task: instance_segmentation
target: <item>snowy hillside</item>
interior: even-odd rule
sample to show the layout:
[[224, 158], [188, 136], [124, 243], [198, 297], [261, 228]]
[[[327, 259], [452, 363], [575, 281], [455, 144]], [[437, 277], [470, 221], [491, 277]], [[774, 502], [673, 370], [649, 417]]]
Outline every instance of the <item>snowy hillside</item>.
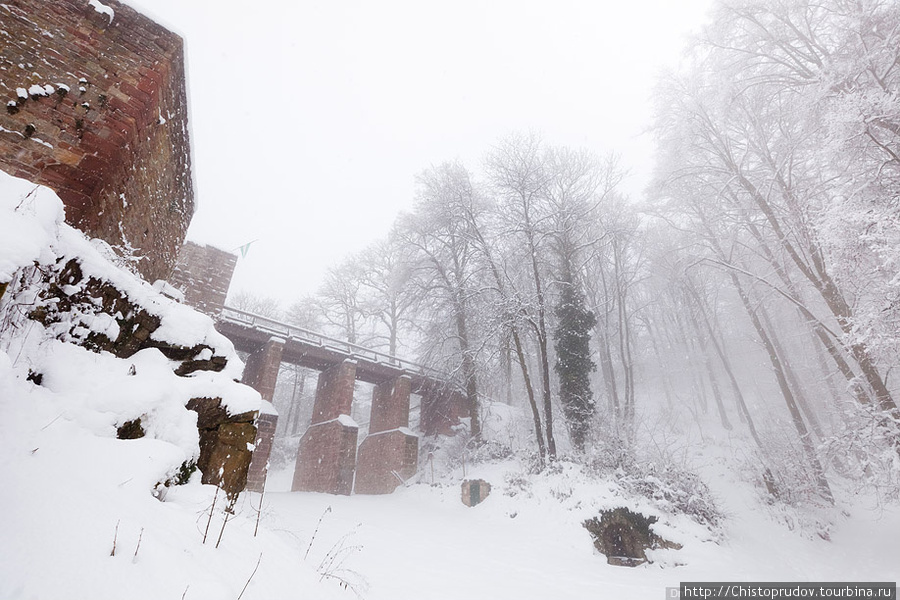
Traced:
[[[900, 528], [900, 509], [835, 485], [838, 505], [807, 522], [799, 513], [772, 503], [742, 477], [732, 441], [713, 438], [682, 461], [701, 475], [679, 489], [687, 471], [670, 472], [666, 466], [587, 467], [563, 460], [537, 474], [531, 454], [502, 446], [513, 430], [527, 428], [527, 415], [499, 405], [485, 424], [485, 434], [500, 451], [493, 458], [463, 457], [460, 443], [440, 438], [431, 461], [422, 456], [417, 479], [388, 496], [340, 496], [288, 492], [292, 468], [272, 472], [265, 496], [243, 492], [230, 515], [217, 488], [181, 471], [199, 455], [195, 413], [185, 409], [186, 398], [211, 395], [226, 398], [230, 412], [256, 410], [259, 395], [233, 381], [242, 368], [227, 340], [218, 335], [207, 318], [164, 297], [103, 257], [102, 250], [63, 223], [60, 203], [50, 191], [0, 175], [0, 272], [6, 279], [30, 264], [50, 265], [77, 255], [85, 270], [109, 279], [156, 312], [164, 324], [154, 335], [188, 346], [201, 342], [230, 359], [226, 370], [175, 375], [176, 363], [151, 347], [124, 359], [79, 345], [91, 331], [115, 336], [116, 321], [99, 315], [76, 314], [76, 321], [46, 326], [22, 317], [40, 303], [27, 286], [12, 280], [0, 305], [4, 324], [0, 356], [0, 589], [1, 599], [318, 598], [509, 598], [663, 598], [664, 590], [686, 580], [895, 581], [900, 578], [896, 541]], [[650, 562], [633, 569], [609, 565], [595, 550], [582, 522], [619, 505], [659, 519], [653, 531], [682, 548], [648, 550]], [[471, 509], [460, 502], [460, 482], [476, 477], [490, 482], [492, 493]], [[140, 417], [145, 435], [139, 439], [117, 439], [117, 428]]]

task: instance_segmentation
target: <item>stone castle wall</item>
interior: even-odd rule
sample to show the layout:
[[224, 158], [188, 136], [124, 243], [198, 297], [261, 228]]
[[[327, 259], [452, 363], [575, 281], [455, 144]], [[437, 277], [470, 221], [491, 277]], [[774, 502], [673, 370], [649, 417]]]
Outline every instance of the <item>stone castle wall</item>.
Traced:
[[125, 252], [145, 257], [137, 264], [141, 274], [150, 281], [169, 277], [194, 210], [183, 45], [181, 38], [116, 0], [90, 3], [86, 0], [8, 0], [0, 6], [0, 131], [0, 170], [53, 188], [66, 205], [67, 222]]

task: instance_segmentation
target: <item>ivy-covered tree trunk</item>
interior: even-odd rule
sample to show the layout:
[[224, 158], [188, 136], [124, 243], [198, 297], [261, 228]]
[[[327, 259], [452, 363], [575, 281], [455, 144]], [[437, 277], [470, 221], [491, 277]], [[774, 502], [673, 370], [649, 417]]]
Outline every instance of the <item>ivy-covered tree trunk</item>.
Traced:
[[590, 386], [589, 375], [597, 368], [591, 359], [589, 345], [591, 328], [595, 326], [596, 318], [592, 311], [587, 310], [583, 293], [572, 284], [568, 284], [563, 287], [556, 311], [558, 325], [554, 333], [557, 360], [554, 368], [559, 377], [560, 398], [572, 442], [578, 452], [582, 453], [595, 409], [595, 405]]

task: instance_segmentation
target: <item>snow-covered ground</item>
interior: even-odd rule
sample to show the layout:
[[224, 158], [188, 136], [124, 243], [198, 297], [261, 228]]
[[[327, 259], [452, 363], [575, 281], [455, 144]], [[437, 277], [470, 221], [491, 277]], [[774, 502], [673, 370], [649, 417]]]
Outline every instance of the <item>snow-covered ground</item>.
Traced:
[[[837, 507], [819, 515], [831, 540], [822, 539], [796, 513], [765, 503], [758, 490], [744, 480], [725, 440], [695, 450], [690, 462], [710, 488], [725, 517], [716, 531], [625, 490], [614, 476], [594, 476], [568, 461], [538, 475], [530, 472], [526, 460], [512, 457], [473, 464], [423, 464], [415, 481], [387, 496], [339, 496], [289, 492], [291, 468], [272, 472], [266, 495], [244, 493], [226, 523], [225, 502], [213, 486], [201, 485], [198, 473], [182, 487], [161, 485], [197, 450], [196, 420], [183, 406], [184, 398], [227, 390], [239, 410], [251, 409], [259, 398], [229, 379], [233, 372], [176, 377], [169, 361], [153, 348], [123, 360], [64, 342], [32, 320], [25, 326], [6, 330], [0, 348], [0, 600], [89, 599], [93, 600], [355, 598], [374, 600], [468, 598], [505, 599], [661, 598], [681, 581], [897, 581], [900, 577], [900, 508], [836, 485]], [[85, 254], [88, 268], [103, 271], [177, 324], [169, 334], [190, 344], [202, 339], [222, 345], [206, 319], [192, 316], [188, 309], [154, 296], [151, 287], [115, 274], [93, 247], [62, 224], [59, 201], [40, 188], [34, 195], [6, 177], [0, 184], [0, 277], [25, 266], [76, 251]], [[660, 518], [655, 532], [684, 548], [650, 552], [651, 563], [633, 569], [611, 566], [595, 551], [582, 521], [621, 504]], [[483, 478], [492, 484], [491, 496], [474, 508], [464, 507], [459, 498], [463, 478]], [[510, 440], [516, 412], [498, 407], [487, 428], [499, 439]], [[116, 425], [139, 416], [144, 419], [148, 436], [133, 440], [116, 440]]]
[[[481, 477], [492, 483], [492, 493], [482, 504], [470, 509], [460, 502], [461, 471], [434, 486], [422, 482], [385, 497], [345, 497], [289, 492], [290, 471], [273, 474], [270, 487], [286, 491], [266, 494], [263, 521], [267, 526], [300, 535], [298, 542], [306, 543], [319, 516], [324, 516], [311, 552], [320, 556], [336, 545], [357, 548], [344, 562], [346, 579], [368, 585], [364, 597], [372, 599], [419, 598], [581, 599], [586, 598], [663, 599], [666, 587], [677, 587], [680, 581], [897, 581], [900, 576], [900, 555], [897, 550], [900, 516], [897, 507], [867, 508], [862, 500], [838, 519], [829, 542], [791, 530], [759, 503], [752, 488], [729, 476], [726, 466], [708, 469], [715, 493], [727, 515], [719, 541], [685, 517], [662, 516], [656, 531], [684, 546], [682, 550], [658, 550], [651, 556], [655, 563], [631, 569], [607, 565], [604, 556], [594, 553], [589, 535], [580, 523], [603, 508], [624, 503], [658, 515], [647, 502], [621, 495], [614, 484], [587, 480], [570, 464], [559, 473], [522, 478], [522, 466], [511, 460], [469, 468], [468, 477]], [[529, 480], [524, 490], [515, 484]]]
[[[67, 418], [54, 419], [58, 409], [39, 385], [28, 391], [11, 377], [7, 364], [3, 368], [0, 466], [5, 483], [0, 489], [0, 598], [237, 598], [245, 587], [242, 598], [430, 598], [658, 598], [681, 581], [896, 581], [900, 575], [896, 546], [900, 512], [896, 507], [866, 507], [864, 497], [836, 520], [830, 542], [790, 529], [757, 500], [754, 490], [729, 475], [728, 465], [712, 463], [705, 472], [727, 517], [719, 537], [684, 517], [661, 514], [649, 502], [625, 495], [613, 482], [587, 479], [574, 465], [566, 464], [555, 473], [529, 476], [515, 459], [467, 467], [467, 478], [482, 477], [493, 484], [491, 496], [472, 509], [460, 503], [461, 469], [432, 484], [425, 468], [421, 482], [387, 496], [340, 496], [289, 492], [290, 469], [273, 473], [263, 503], [258, 535], [254, 538], [260, 495], [244, 493], [216, 548], [223, 521], [221, 497], [212, 518], [206, 545], [202, 542], [215, 489], [196, 482], [169, 490], [161, 502], [150, 491], [172, 457], [165, 443], [154, 440], [119, 440], [95, 434]], [[582, 522], [604, 508], [623, 503], [662, 516], [656, 531], [685, 547], [653, 553], [654, 564], [632, 569], [607, 565], [604, 557], [595, 553]]]

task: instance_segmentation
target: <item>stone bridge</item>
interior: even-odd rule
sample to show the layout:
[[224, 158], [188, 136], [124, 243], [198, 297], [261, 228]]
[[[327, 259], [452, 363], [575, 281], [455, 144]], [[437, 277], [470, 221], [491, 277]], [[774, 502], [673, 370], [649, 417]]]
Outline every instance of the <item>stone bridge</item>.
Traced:
[[[287, 363], [319, 371], [311, 424], [300, 441], [292, 487], [293, 491], [313, 491], [337, 494], [387, 494], [417, 472], [418, 435], [409, 429], [410, 394], [421, 396], [420, 431], [425, 434], [449, 434], [464, 412], [464, 397], [453, 385], [449, 376], [434, 369], [295, 326], [224, 306], [217, 316], [217, 329], [234, 343], [237, 350], [248, 353], [242, 381], [257, 389], [265, 400], [272, 402], [280, 364]], [[278, 417], [274, 414], [261, 414], [258, 420], [259, 434], [250, 469], [247, 490], [262, 491]], [[374, 384], [368, 435], [357, 448], [358, 425], [350, 418], [355, 380]]]
[[[299, 327], [224, 306], [237, 260], [235, 254], [210, 246], [188, 242], [182, 247], [170, 282], [183, 296], [183, 301], [216, 319], [216, 328], [233, 342], [237, 350], [248, 354], [242, 381], [258, 390], [265, 401], [272, 402], [280, 365], [286, 363], [319, 371], [311, 423], [299, 444], [292, 490], [342, 494], [388, 494], [417, 472], [418, 436], [409, 427], [410, 394], [421, 396], [420, 429], [424, 435], [453, 434], [452, 428], [467, 411], [465, 398], [450, 376], [437, 370]], [[249, 471], [247, 489], [262, 492], [278, 418], [274, 411], [259, 416], [257, 441]], [[374, 385], [368, 435], [357, 447], [358, 426], [350, 417], [356, 379]]]

